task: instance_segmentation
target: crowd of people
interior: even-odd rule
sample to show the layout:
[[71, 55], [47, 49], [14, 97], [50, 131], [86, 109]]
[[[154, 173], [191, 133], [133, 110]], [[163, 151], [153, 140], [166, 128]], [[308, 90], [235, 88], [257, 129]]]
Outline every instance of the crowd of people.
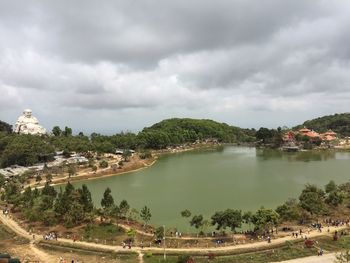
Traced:
[[56, 240], [57, 242], [57, 234], [55, 232], [51, 232], [43, 236], [43, 239], [46, 240]]

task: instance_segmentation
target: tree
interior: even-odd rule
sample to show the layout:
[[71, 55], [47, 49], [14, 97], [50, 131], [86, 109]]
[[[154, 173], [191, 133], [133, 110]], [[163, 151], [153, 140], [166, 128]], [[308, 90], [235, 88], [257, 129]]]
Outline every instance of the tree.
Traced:
[[[182, 211], [181, 210], [181, 215], [183, 218], [187, 218], [188, 219], [191, 215], [191, 211], [187, 209], [186, 209]], [[187, 232], [189, 232], [189, 229], [187, 229]]]
[[290, 199], [281, 205], [276, 208], [276, 212], [280, 215], [280, 218], [284, 221], [286, 221], [297, 220], [301, 218], [301, 213], [296, 199]]
[[92, 168], [91, 168], [94, 173], [96, 173], [97, 169], [97, 166], [95, 165], [93, 165]]
[[93, 211], [93, 203], [91, 195], [91, 193], [88, 188], [85, 184], [83, 184], [81, 189], [78, 189], [78, 191], [80, 194], [80, 202], [83, 207], [83, 209], [85, 213], [89, 213]]
[[137, 209], [133, 208], [129, 211], [129, 213], [128, 217], [132, 220], [136, 220], [135, 221], [137, 220], [139, 215], [139, 211]]
[[71, 227], [75, 226], [79, 224], [83, 221], [85, 217], [83, 216], [85, 215], [84, 210], [82, 205], [76, 202], [72, 202], [70, 209], [64, 214], [64, 222], [66, 227]]
[[333, 180], [332, 180], [327, 184], [325, 186], [325, 192], [328, 193], [332, 192], [337, 190], [338, 187], [337, 186]]
[[251, 226], [253, 215], [254, 214], [250, 211], [245, 212], [242, 216], [242, 222], [249, 225], [249, 229]]
[[102, 168], [107, 168], [108, 166], [108, 162], [104, 160], [103, 160], [99, 162], [99, 167]]
[[50, 196], [54, 198], [56, 198], [57, 194], [57, 192], [53, 186], [50, 186], [48, 182], [46, 182], [41, 192], [41, 195], [45, 195]]
[[343, 192], [333, 191], [329, 193], [326, 199], [326, 203], [335, 207], [336, 207], [341, 204], [342, 204], [345, 197], [345, 194]]
[[201, 228], [203, 225], [203, 216], [201, 215], [194, 215], [190, 222], [190, 225], [195, 227], [197, 229]]
[[68, 171], [69, 179], [72, 175], [73, 177], [76, 173], [76, 165], [74, 164], [69, 164], [68, 167]]
[[130, 157], [132, 156], [132, 152], [129, 150], [124, 150], [122, 154], [123, 160], [126, 162], [128, 162]]
[[270, 129], [262, 127], [256, 132], [256, 138], [260, 140], [264, 143], [266, 143], [270, 141], [273, 137], [273, 133]]
[[191, 214], [190, 210], [186, 209], [182, 211], [181, 212], [181, 216], [185, 218], [189, 218], [191, 215]]
[[216, 230], [224, 229], [224, 230], [228, 227], [232, 230], [230, 231], [235, 231], [235, 228], [240, 227], [241, 227], [242, 221], [242, 215], [241, 210], [226, 209], [225, 211], [220, 211], [215, 213], [211, 218], [212, 222], [211, 222], [214, 227], [216, 225]]
[[66, 138], [67, 137], [72, 135], [72, 129], [66, 126], [63, 132], [63, 134]]
[[54, 126], [52, 130], [52, 133], [55, 134], [53, 135], [57, 137], [62, 135], [62, 131], [59, 126]]
[[104, 210], [111, 208], [114, 206], [114, 200], [111, 194], [111, 191], [109, 187], [107, 187], [103, 195], [103, 197], [101, 201], [101, 205]]
[[164, 226], [159, 226], [161, 227], [156, 228], [155, 233], [156, 238], [159, 239], [163, 239], [164, 235]]
[[144, 221], [144, 228], [150, 220], [152, 215], [151, 214], [150, 209], [146, 206], [145, 206], [141, 209], [140, 214], [141, 219]]
[[130, 206], [126, 200], [122, 200], [120, 203], [119, 207], [120, 213], [120, 215], [124, 218], [126, 218], [129, 210], [130, 208]]
[[273, 227], [278, 225], [279, 218], [279, 214], [275, 211], [271, 209], [266, 209], [263, 207], [262, 207], [253, 215], [252, 220], [252, 221], [255, 226], [257, 230], [265, 230], [265, 231], [273, 228]]
[[33, 206], [33, 198], [32, 191], [30, 187], [27, 187], [24, 191], [21, 197], [21, 201], [23, 202], [24, 207], [28, 208]]
[[127, 231], [127, 235], [131, 238], [134, 239], [137, 233], [135, 229], [131, 228]]
[[0, 122], [0, 132], [12, 133], [12, 125], [9, 124], [5, 122], [1, 121]]
[[324, 212], [325, 211], [325, 207], [324, 202], [325, 194], [321, 188], [320, 190], [317, 186], [313, 185], [307, 184], [299, 197], [300, 205], [301, 207], [312, 214], [320, 214]]

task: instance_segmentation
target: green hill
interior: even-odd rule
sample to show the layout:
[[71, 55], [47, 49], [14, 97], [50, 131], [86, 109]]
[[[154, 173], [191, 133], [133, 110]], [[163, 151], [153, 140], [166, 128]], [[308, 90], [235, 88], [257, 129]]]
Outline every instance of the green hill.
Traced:
[[225, 123], [221, 123], [206, 119], [175, 118], [167, 119], [155, 124], [150, 127], [145, 127], [139, 135], [146, 133], [164, 133], [168, 137], [171, 144], [179, 144], [187, 142], [192, 142], [197, 140], [210, 139], [216, 139], [221, 142], [246, 142], [255, 140], [255, 130], [243, 129], [237, 127], [231, 126]]
[[306, 127], [310, 129], [312, 129], [318, 132], [325, 132], [330, 129], [337, 133], [341, 136], [350, 136], [350, 113], [344, 113], [340, 114], [337, 114], [325, 116], [310, 120], [306, 121], [301, 125], [294, 127], [294, 129], [298, 129], [305, 126]]

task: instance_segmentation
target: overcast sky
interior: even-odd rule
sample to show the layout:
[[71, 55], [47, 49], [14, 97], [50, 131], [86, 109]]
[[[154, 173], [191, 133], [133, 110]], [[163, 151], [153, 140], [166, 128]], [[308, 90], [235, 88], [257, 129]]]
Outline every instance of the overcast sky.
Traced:
[[138, 131], [143, 127], [166, 118], [179, 117], [208, 118], [242, 127], [276, 127], [282, 125], [292, 126], [311, 118], [341, 112], [349, 112], [350, 102], [350, 1], [344, 0], [229, 0], [225, 1], [217, 0], [160, 0], [91, 1], [85, 0], [63, 1], [0, 0], [0, 119], [13, 124], [24, 108], [31, 108], [43, 126], [50, 130], [55, 125], [68, 125], [76, 131], [111, 133], [127, 130]]

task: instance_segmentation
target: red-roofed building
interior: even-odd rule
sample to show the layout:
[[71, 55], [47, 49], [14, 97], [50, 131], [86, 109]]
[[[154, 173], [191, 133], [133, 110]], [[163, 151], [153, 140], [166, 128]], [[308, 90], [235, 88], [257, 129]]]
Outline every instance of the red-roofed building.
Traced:
[[327, 141], [333, 141], [337, 139], [337, 135], [334, 131], [330, 130], [329, 130], [325, 133], [321, 134], [321, 136], [322, 140]]
[[300, 134], [305, 135], [307, 135], [305, 134], [312, 131], [305, 127], [299, 130], [299, 132]]

